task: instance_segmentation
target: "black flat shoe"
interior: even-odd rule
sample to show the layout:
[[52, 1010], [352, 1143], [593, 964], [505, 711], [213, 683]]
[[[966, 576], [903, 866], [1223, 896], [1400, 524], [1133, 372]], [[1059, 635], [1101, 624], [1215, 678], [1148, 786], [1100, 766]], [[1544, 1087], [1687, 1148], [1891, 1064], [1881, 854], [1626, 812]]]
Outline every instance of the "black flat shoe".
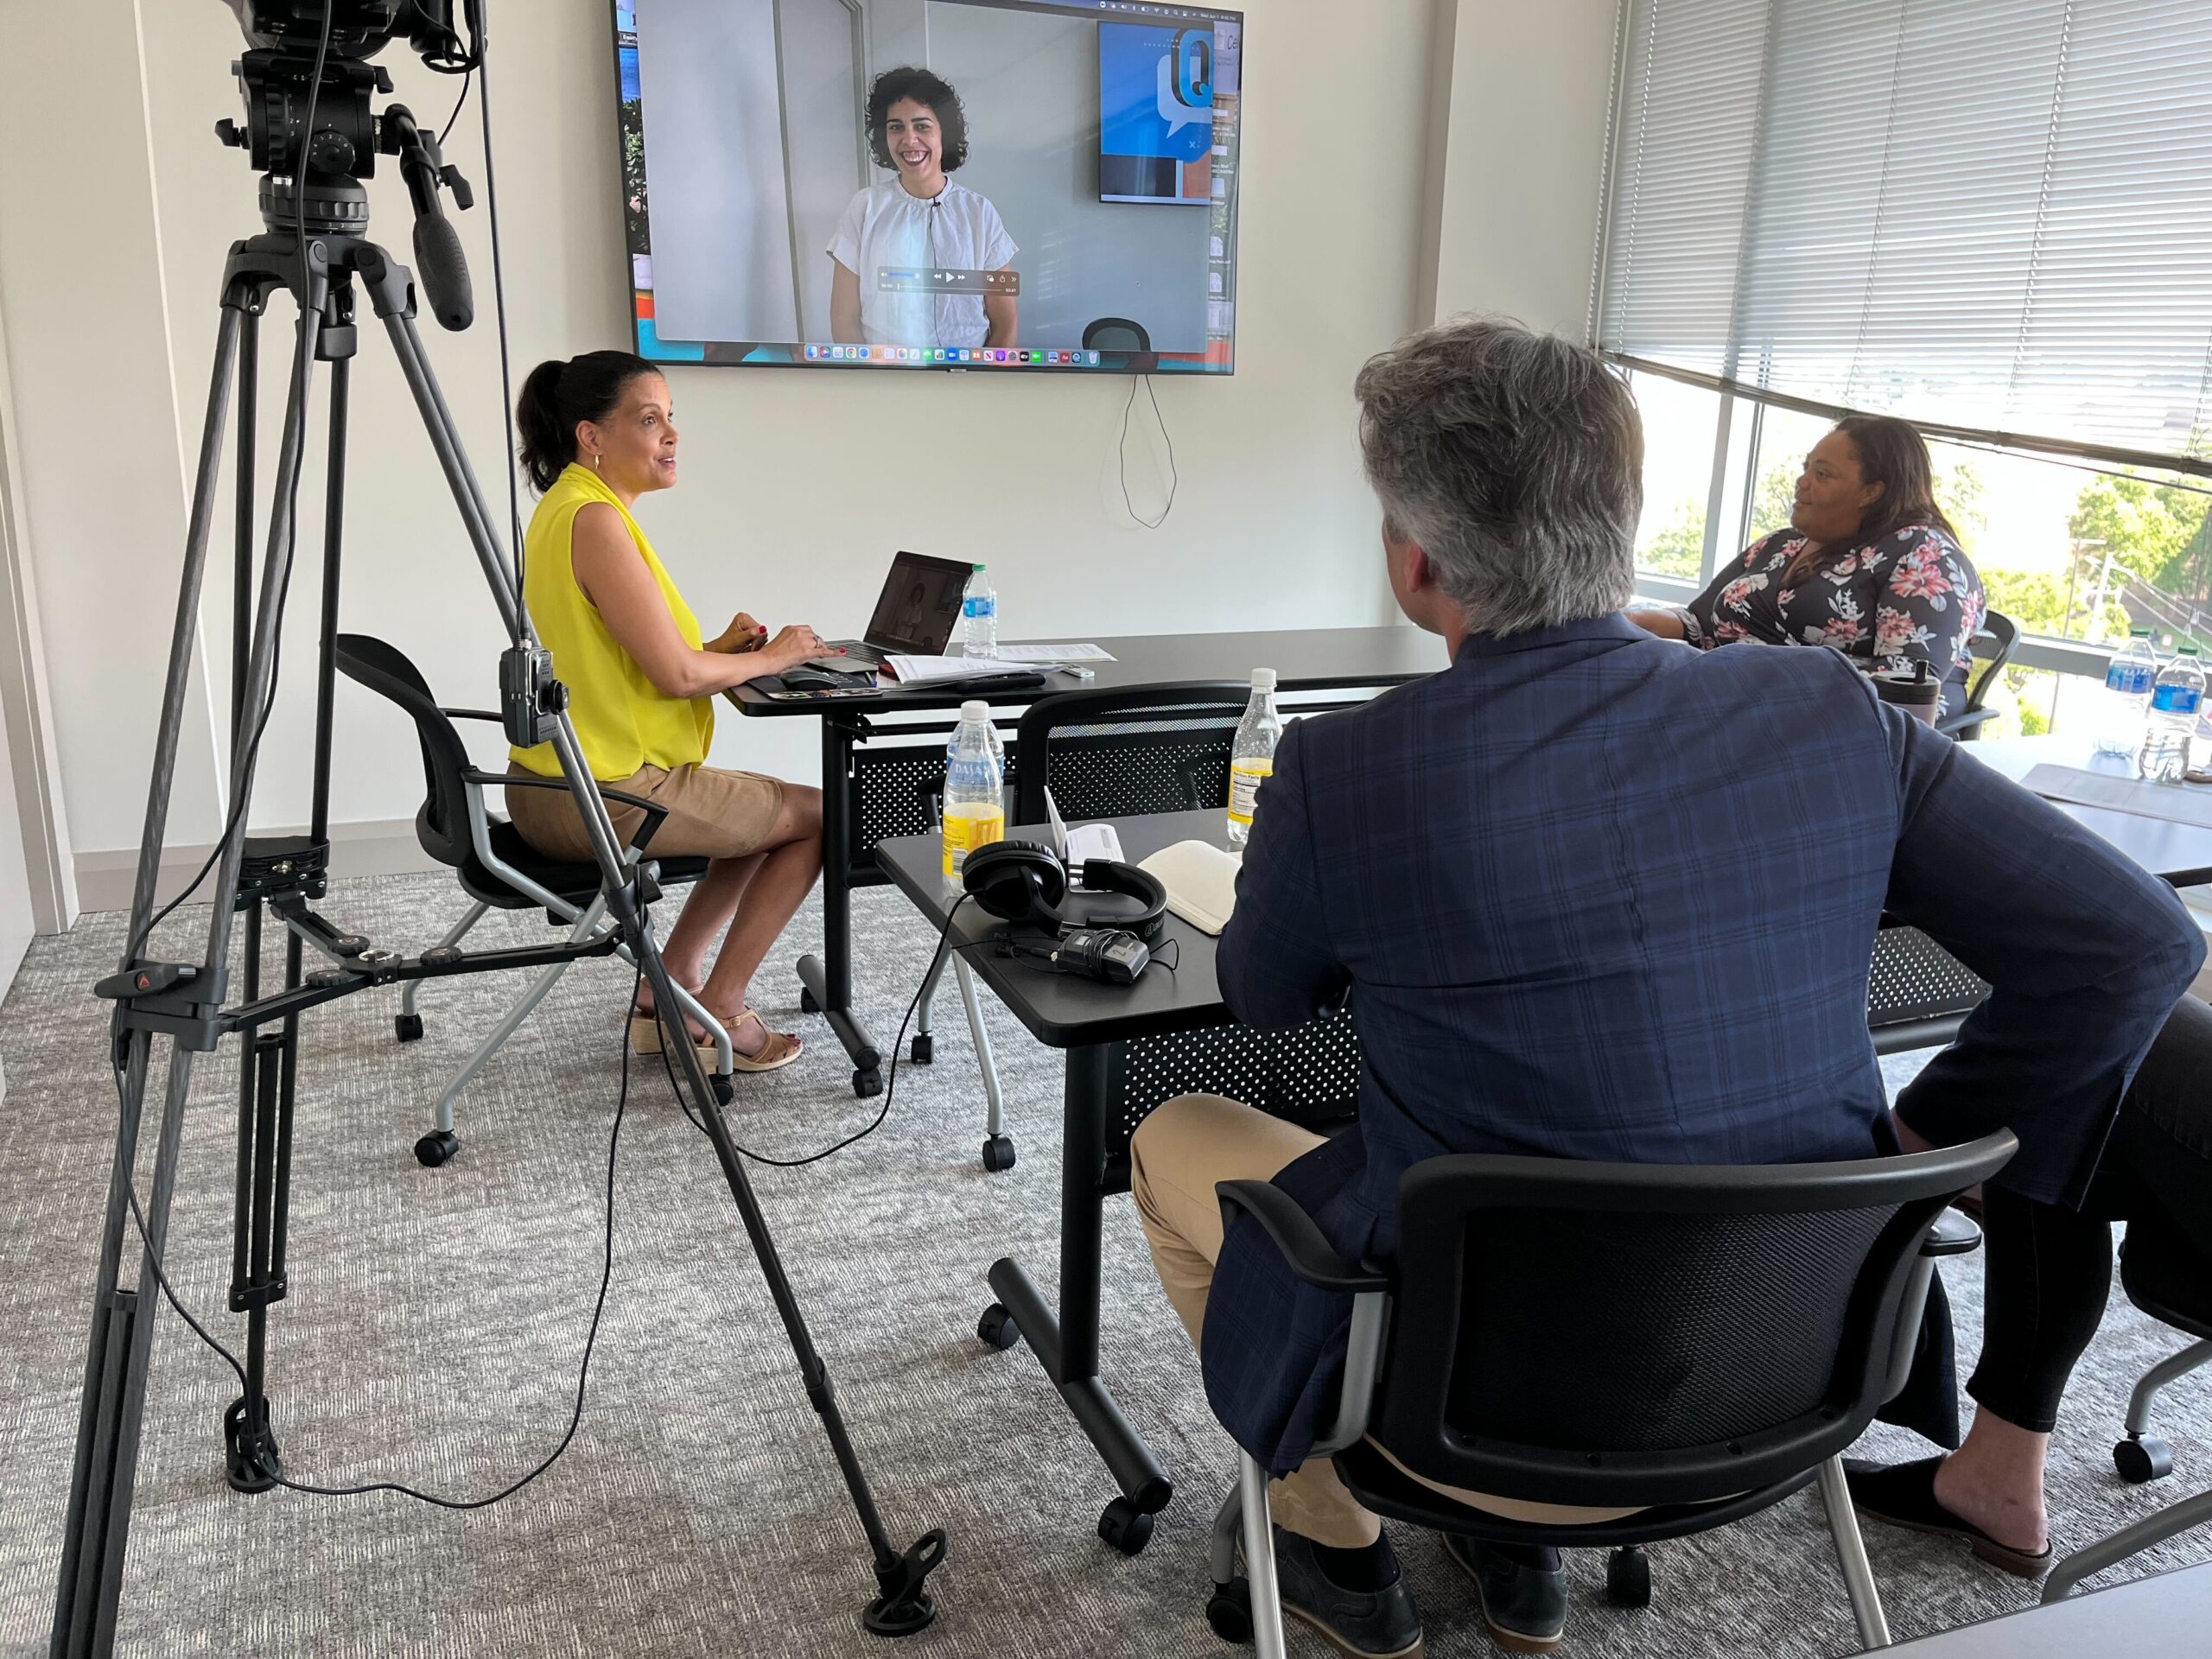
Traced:
[[1442, 1538], [1447, 1554], [1473, 1580], [1484, 1622], [1493, 1640], [1508, 1652], [1541, 1655], [1558, 1646], [1562, 1637], [1567, 1599], [1567, 1579], [1555, 1549], [1547, 1552], [1552, 1565], [1548, 1568], [1526, 1565], [1512, 1560], [1494, 1546], [1461, 1535], [1447, 1533]]
[[1904, 1529], [1967, 1540], [1975, 1557], [2018, 1577], [2032, 1580], [2043, 1576], [2051, 1563], [2052, 1551], [2048, 1540], [2042, 1552], [2030, 1554], [2003, 1544], [1943, 1506], [1933, 1493], [1934, 1477], [1944, 1459], [1940, 1456], [1887, 1466], [1857, 1459], [1845, 1459], [1846, 1479], [1854, 1508], [1865, 1516]]
[[1402, 1573], [1379, 1592], [1346, 1591], [1329, 1580], [1319, 1566], [1309, 1541], [1277, 1525], [1274, 1530], [1278, 1587], [1284, 1610], [1310, 1625], [1341, 1651], [1357, 1659], [1419, 1659], [1425, 1650], [1418, 1611]]

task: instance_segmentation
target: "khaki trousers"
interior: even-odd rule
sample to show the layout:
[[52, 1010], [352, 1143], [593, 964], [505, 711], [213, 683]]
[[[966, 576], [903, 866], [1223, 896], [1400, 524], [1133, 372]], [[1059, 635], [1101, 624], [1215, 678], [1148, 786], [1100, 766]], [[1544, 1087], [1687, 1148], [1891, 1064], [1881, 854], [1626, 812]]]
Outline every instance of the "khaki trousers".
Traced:
[[[1321, 1136], [1233, 1100], [1213, 1095], [1186, 1095], [1166, 1102], [1145, 1119], [1131, 1138], [1131, 1188], [1161, 1282], [1196, 1348], [1200, 1341], [1211, 1282], [1224, 1236], [1216, 1185], [1227, 1180], [1270, 1179], [1295, 1159], [1323, 1143]], [[1352, 1497], [1327, 1458], [1313, 1458], [1269, 1487], [1275, 1522], [1325, 1548], [1356, 1548], [1373, 1543], [1380, 1535], [1381, 1520]], [[1457, 1501], [1510, 1519], [1572, 1525], [1618, 1518], [1636, 1510], [1583, 1508], [1525, 1502], [1446, 1486], [1405, 1471], [1413, 1478]]]

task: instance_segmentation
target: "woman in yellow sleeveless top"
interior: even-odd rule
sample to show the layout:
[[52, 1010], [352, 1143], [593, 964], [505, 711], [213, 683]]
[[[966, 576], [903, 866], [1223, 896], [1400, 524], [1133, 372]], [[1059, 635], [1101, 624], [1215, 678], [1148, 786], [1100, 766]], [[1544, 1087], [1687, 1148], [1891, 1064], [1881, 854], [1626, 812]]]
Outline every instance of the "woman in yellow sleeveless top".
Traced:
[[[640, 495], [674, 486], [678, 441], [666, 380], [644, 359], [617, 351], [540, 364], [524, 383], [518, 411], [523, 464], [542, 496], [525, 536], [524, 598], [537, 633], [570, 693], [570, 712], [585, 758], [598, 782], [669, 809], [650, 846], [654, 856], [703, 856], [711, 860], [663, 947], [668, 969], [729, 1032], [739, 1069], [766, 1071], [791, 1063], [802, 1049], [796, 1035], [769, 1031], [749, 1005], [750, 980], [821, 873], [820, 791], [707, 766], [716, 694], [757, 677], [780, 673], [824, 649], [811, 627], [786, 626], [772, 638], [743, 612], [709, 642], [630, 511]], [[592, 857], [582, 821], [567, 794], [526, 785], [506, 791], [511, 818], [525, 840], [548, 857], [582, 862]], [[558, 778], [561, 767], [550, 744], [512, 752], [513, 774]], [[648, 988], [631, 1020], [631, 1042], [640, 1052], [656, 1052], [660, 1039]], [[640, 809], [610, 800], [611, 817], [626, 843], [645, 821]], [[710, 974], [705, 954], [728, 929]]]

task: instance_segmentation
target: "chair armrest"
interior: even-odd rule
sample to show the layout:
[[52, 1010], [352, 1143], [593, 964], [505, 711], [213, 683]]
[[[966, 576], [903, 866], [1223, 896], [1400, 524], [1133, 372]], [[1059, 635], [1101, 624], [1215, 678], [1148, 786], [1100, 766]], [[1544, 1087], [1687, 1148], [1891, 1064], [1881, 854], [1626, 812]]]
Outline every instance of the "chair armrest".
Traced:
[[1999, 710], [1986, 707], [1961, 709], [1957, 715], [1941, 717], [1936, 723], [1936, 730], [1947, 735], [1972, 738], [1979, 735], [1979, 729], [1982, 724], [1996, 716]]
[[438, 712], [450, 719], [462, 719], [504, 724], [504, 717], [499, 712], [453, 708], [441, 708]]
[[[669, 813], [669, 809], [645, 798], [595, 785], [601, 799], [619, 802], [638, 808], [646, 815], [646, 822], [632, 839], [631, 848], [642, 854]], [[517, 776], [511, 772], [497, 772], [472, 769], [461, 774], [466, 782], [484, 786], [535, 787], [569, 791], [567, 779]]]
[[1982, 1231], [1974, 1220], [1955, 1209], [1946, 1208], [1930, 1224], [1922, 1241], [1920, 1254], [1924, 1259], [1970, 1254], [1978, 1249], [1982, 1242]]
[[1357, 1293], [1388, 1291], [1390, 1284], [1386, 1274], [1367, 1264], [1354, 1264], [1338, 1255], [1329, 1244], [1311, 1217], [1287, 1193], [1267, 1181], [1242, 1180], [1219, 1183], [1217, 1189], [1226, 1229], [1239, 1210], [1249, 1214], [1261, 1226], [1297, 1276], [1304, 1282], [1327, 1290]]

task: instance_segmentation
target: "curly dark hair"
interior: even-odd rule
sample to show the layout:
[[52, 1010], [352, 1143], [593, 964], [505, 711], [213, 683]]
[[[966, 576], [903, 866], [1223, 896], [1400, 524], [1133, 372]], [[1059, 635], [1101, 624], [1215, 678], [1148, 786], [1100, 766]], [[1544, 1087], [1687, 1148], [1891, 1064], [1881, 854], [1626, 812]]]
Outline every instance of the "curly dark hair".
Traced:
[[909, 66], [887, 69], [875, 77], [868, 99], [866, 118], [868, 143], [874, 162], [885, 170], [897, 171], [897, 164], [887, 147], [886, 134], [888, 111], [894, 104], [910, 99], [927, 106], [936, 117], [941, 130], [941, 169], [949, 175], [964, 163], [968, 152], [967, 123], [961, 100], [950, 84], [926, 68]]

